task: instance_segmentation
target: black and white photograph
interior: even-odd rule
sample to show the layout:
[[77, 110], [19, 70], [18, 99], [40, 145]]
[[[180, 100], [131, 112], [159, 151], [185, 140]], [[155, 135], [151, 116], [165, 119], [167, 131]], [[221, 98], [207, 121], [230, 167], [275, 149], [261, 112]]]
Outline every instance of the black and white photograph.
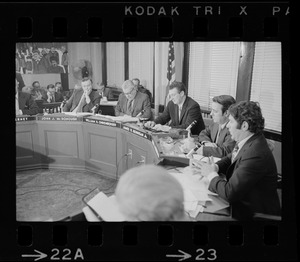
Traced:
[[15, 47], [16, 141], [16, 221], [21, 222], [47, 222], [70, 221], [107, 222], [183, 221], [192, 223], [202, 221], [282, 221], [282, 43], [278, 41], [143, 41], [117, 42], [17, 42]]

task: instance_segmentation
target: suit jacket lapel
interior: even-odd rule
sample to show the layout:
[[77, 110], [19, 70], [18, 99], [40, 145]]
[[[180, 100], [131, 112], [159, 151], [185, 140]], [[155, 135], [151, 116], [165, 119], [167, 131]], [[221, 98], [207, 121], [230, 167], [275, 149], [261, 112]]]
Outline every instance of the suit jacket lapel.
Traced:
[[[174, 107], [174, 113], [175, 117], [173, 121], [172, 119], [172, 124], [175, 125], [179, 125], [180, 120], [179, 119], [179, 109], [178, 105], [174, 104], [173, 102], [170, 103], [173, 103]], [[178, 124], [177, 122], [178, 120]]]
[[212, 142], [214, 142], [216, 138], [218, 132], [219, 126], [219, 124], [215, 123], [214, 123], [211, 136]]
[[234, 163], [239, 159], [244, 152], [248, 149], [254, 139], [255, 140], [257, 137], [257, 135], [253, 135], [252, 137], [248, 139], [248, 140], [241, 149], [236, 156], [233, 162]]
[[73, 103], [72, 107], [70, 111], [73, 111], [79, 104], [81, 98], [83, 94], [83, 89], [80, 89], [74, 97]]
[[[183, 104], [180, 117], [179, 122], [180, 125], [183, 117], [183, 116], [185, 113], [187, 107], [188, 101], [187, 103], [188, 98], [187, 96]], [[179, 112], [179, 110], [176, 111]]]

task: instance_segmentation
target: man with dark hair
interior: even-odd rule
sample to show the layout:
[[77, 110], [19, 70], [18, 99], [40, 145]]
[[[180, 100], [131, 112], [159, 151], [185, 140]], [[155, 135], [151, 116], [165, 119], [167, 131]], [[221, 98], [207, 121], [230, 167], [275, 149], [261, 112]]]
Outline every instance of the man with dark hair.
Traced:
[[64, 73], [64, 71], [63, 66], [62, 68], [59, 64], [58, 66], [58, 61], [57, 57], [53, 56], [51, 56], [50, 59], [51, 64], [49, 68], [48, 69], [48, 73]]
[[16, 97], [15, 101], [16, 115], [33, 115], [37, 114], [39, 109], [37, 105], [34, 100], [30, 94], [19, 91], [18, 88], [19, 83], [16, 78], [16, 80], [15, 93]]
[[96, 83], [98, 84], [96, 84], [98, 88], [97, 88], [100, 95], [102, 99], [102, 101], [107, 100], [113, 100], [114, 98], [112, 90], [108, 87], [106, 87], [102, 84]]
[[47, 87], [47, 92], [45, 96], [43, 96], [43, 100], [46, 102], [51, 103], [57, 102], [61, 102], [63, 101], [63, 97], [61, 93], [57, 93], [55, 90], [55, 86], [53, 84], [49, 84]]
[[255, 213], [262, 213], [272, 215], [280, 215], [280, 204], [277, 192], [277, 170], [275, 161], [273, 155], [263, 134], [264, 124], [264, 120], [258, 103], [250, 101], [242, 101], [233, 105], [228, 109], [229, 113], [229, 119], [228, 128], [233, 140], [237, 141], [233, 151], [214, 165], [212, 158], [206, 163], [191, 159], [191, 163], [194, 172], [207, 178], [209, 182], [209, 190], [217, 194], [231, 204], [232, 208], [232, 216], [239, 220], [247, 220], [251, 219]]
[[95, 106], [100, 104], [100, 97], [99, 92], [95, 89], [92, 88], [92, 80], [87, 77], [82, 79], [81, 84], [82, 88], [78, 89], [75, 89], [72, 95], [66, 103], [66, 104], [63, 109], [64, 112], [92, 112], [92, 108]]
[[202, 145], [197, 151], [198, 154], [205, 156], [223, 157], [230, 153], [233, 149], [236, 142], [232, 139], [228, 129], [226, 126], [228, 122], [228, 114], [229, 116], [228, 108], [237, 101], [231, 96], [229, 95], [222, 95], [213, 97], [212, 102], [211, 108], [212, 108], [210, 115], [212, 115], [213, 123], [200, 132], [199, 137], [199, 141]]
[[161, 116], [157, 117], [154, 121], [150, 121], [145, 124], [146, 127], [152, 127], [156, 124], [161, 124], [163, 125], [167, 123], [171, 120], [170, 126], [173, 128], [179, 128], [186, 129], [195, 119], [197, 122], [191, 129], [191, 134], [199, 135], [200, 131], [204, 129], [205, 127], [202, 116], [200, 107], [198, 103], [191, 98], [187, 96], [185, 86], [182, 82], [178, 82], [174, 81], [169, 87], [169, 94], [170, 100], [164, 111]]

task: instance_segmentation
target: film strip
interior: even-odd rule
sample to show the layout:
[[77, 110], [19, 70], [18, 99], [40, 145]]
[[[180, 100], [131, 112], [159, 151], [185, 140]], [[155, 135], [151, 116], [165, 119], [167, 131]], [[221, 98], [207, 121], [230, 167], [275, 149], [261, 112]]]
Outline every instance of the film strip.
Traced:
[[[296, 240], [297, 228], [296, 222], [295, 181], [293, 166], [293, 159], [290, 154], [282, 154], [283, 169], [282, 192], [282, 216], [281, 220], [231, 221], [161, 222], [109, 222], [91, 223], [74, 219], [69, 222], [64, 221], [48, 223], [46, 222], [16, 221], [16, 190], [15, 151], [13, 147], [5, 156], [2, 166], [7, 166], [1, 177], [2, 190], [1, 235], [0, 259], [4, 261], [38, 261], [63, 260], [86, 261], [175, 261], [214, 260], [297, 260]], [[0, 28], [1, 56], [6, 62], [0, 65], [3, 76], [3, 86], [9, 86], [14, 84], [15, 53], [16, 43], [37, 42], [110, 42], [176, 41], [180, 42], [209, 41], [281, 42], [282, 50], [282, 102], [287, 106], [282, 107], [283, 122], [282, 139], [282, 152], [292, 152], [291, 118], [289, 116], [291, 111], [290, 64], [290, 1], [272, 2], [200, 2], [159, 2], [143, 3], [137, 2], [85, 3], [81, 2], [65, 3], [0, 3]], [[11, 130], [15, 129], [14, 114], [3, 112]], [[5, 130], [3, 134], [15, 142], [15, 133]], [[8, 100], [5, 109], [13, 106], [13, 100]]]

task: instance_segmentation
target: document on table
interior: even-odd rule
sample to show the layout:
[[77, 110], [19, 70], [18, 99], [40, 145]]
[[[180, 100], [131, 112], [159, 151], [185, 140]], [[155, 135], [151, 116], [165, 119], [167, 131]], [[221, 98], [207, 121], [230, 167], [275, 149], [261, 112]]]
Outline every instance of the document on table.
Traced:
[[181, 169], [176, 172], [170, 170], [169, 173], [172, 176], [180, 183], [183, 189], [184, 193], [184, 209], [188, 212], [191, 217], [195, 218], [199, 212], [206, 212], [213, 213], [217, 211], [225, 208], [229, 206], [227, 202], [221, 199], [214, 193], [208, 190], [209, 181], [204, 177], [199, 176], [201, 175], [193, 175], [190, 166], [185, 168]]
[[123, 215], [120, 211], [114, 195], [108, 197], [102, 192], [100, 192], [90, 200], [87, 202], [88, 206], [94, 210], [104, 221], [125, 221], [125, 217]]
[[[194, 159], [203, 161], [204, 162], [208, 162], [208, 157], [204, 157], [203, 155], [194, 154], [193, 157]], [[213, 157], [214, 163], [218, 162], [221, 158], [215, 157]]]
[[132, 117], [127, 115], [121, 116], [114, 116], [106, 115], [96, 114], [96, 116], [99, 116], [110, 119], [114, 121], [125, 122], [138, 122], [139, 119], [136, 117]]
[[101, 99], [100, 104], [100, 105], [107, 106], [116, 106], [118, 101], [105, 101]]
[[67, 115], [78, 116], [86, 116], [93, 115], [93, 113], [85, 112], [76, 112], [78, 113], [74, 112], [62, 112]]

